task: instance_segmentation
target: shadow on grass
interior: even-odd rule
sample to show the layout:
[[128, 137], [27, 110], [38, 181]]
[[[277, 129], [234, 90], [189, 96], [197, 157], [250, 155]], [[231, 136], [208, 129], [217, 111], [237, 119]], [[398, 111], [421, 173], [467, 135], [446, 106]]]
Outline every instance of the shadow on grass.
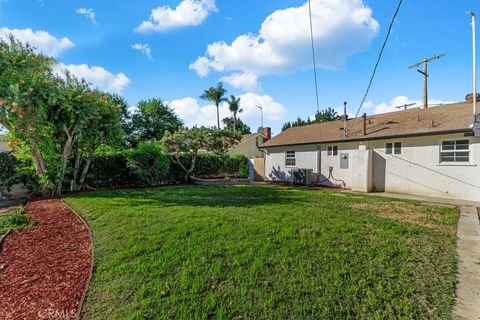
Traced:
[[150, 189], [131, 189], [95, 192], [73, 196], [75, 198], [108, 199], [109, 205], [116, 206], [124, 206], [127, 200], [129, 206], [142, 206], [149, 205], [166, 207], [167, 206], [184, 206], [235, 207], [245, 207], [276, 204], [274, 205], [289, 204], [298, 200], [298, 193], [294, 197], [291, 193], [297, 193], [299, 189], [290, 187], [278, 186], [207, 186], [172, 186]]

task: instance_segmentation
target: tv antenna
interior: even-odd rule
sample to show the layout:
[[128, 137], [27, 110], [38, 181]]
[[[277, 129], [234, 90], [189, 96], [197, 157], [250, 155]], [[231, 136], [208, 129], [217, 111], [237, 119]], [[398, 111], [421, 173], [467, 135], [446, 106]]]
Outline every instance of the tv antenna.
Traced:
[[432, 57], [428, 58], [427, 58], [417, 63], [410, 66], [409, 68], [411, 69], [416, 68], [422, 65], [423, 65], [423, 71], [418, 69], [416, 70], [424, 76], [424, 109], [428, 108], [428, 76], [429, 78], [428, 71], [428, 63], [434, 60], [440, 59], [442, 57], [446, 55], [444, 54], [438, 54]]
[[416, 105], [416, 103], [409, 103], [411, 104], [407, 104], [396, 106], [395, 108], [399, 109], [404, 108], [404, 110], [406, 110], [410, 107]]

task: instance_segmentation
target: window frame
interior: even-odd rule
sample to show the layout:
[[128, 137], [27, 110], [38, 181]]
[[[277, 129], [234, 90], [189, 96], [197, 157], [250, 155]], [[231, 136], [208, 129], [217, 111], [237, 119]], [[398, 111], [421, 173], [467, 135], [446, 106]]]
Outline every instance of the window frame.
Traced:
[[[466, 165], [471, 164], [471, 159], [472, 159], [471, 155], [472, 151], [471, 147], [471, 143], [469, 139], [450, 139], [446, 140], [441, 140], [439, 148], [439, 164], [454, 165]], [[460, 156], [456, 153], [467, 153], [467, 161], [458, 161], [456, 157]], [[453, 161], [443, 161], [442, 156], [449, 153], [453, 154], [452, 155]], [[467, 149], [457, 148], [457, 142], [464, 142], [466, 141]], [[453, 142], [453, 149], [444, 149], [446, 142]], [[461, 145], [466, 145], [464, 144], [458, 144]]]
[[334, 157], [338, 156], [338, 150], [339, 152], [338, 145], [330, 145], [328, 146], [327, 147], [327, 156]]
[[[402, 155], [403, 153], [403, 143], [400, 141], [393, 141], [391, 142], [386, 142], [385, 145], [385, 154], [388, 155]], [[398, 153], [396, 152], [397, 148], [396, 144], [398, 144], [400, 145], [399, 149], [400, 151]], [[388, 146], [391, 145], [390, 147]], [[389, 151], [390, 149], [390, 153]]]
[[[285, 166], [288, 167], [296, 167], [296, 151], [294, 150], [288, 150], [286, 151], [285, 152]], [[289, 160], [292, 161], [293, 159], [293, 164], [289, 164]], [[292, 154], [293, 152], [293, 157], [291, 156]], [[289, 155], [290, 153], [290, 157]]]

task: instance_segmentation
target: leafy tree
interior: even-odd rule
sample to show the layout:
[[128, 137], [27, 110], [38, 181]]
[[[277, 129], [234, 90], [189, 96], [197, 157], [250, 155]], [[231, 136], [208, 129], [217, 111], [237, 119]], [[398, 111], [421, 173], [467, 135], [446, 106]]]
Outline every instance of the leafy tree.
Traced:
[[138, 103], [138, 111], [134, 113], [131, 119], [128, 140], [130, 144], [135, 145], [142, 141], [146, 141], [161, 140], [166, 132], [172, 133], [179, 130], [183, 126], [183, 122], [181, 120], [175, 113], [170, 106], [160, 99], [150, 99], [148, 100], [143, 100]]
[[229, 100], [227, 100], [230, 112], [232, 112], [233, 116], [233, 131], [234, 135], [236, 133], [237, 115], [238, 113], [242, 113], [243, 111], [240, 106], [240, 98], [238, 98], [233, 95], [231, 95]]
[[190, 129], [183, 129], [174, 133], [167, 133], [161, 142], [165, 145], [166, 150], [172, 154], [172, 162], [180, 166], [185, 173], [184, 178], [187, 183], [190, 176], [195, 169], [196, 161], [198, 156], [199, 150], [203, 149], [213, 153], [223, 155], [238, 139], [231, 131], [225, 130], [221, 130], [214, 128], [198, 127], [194, 127]]
[[223, 124], [225, 125], [225, 129], [229, 130], [233, 132], [234, 125], [236, 129], [235, 133], [239, 136], [246, 134], [251, 133], [251, 130], [249, 126], [242, 122], [243, 121], [239, 118], [235, 119], [232, 117], [227, 117], [222, 120]]
[[215, 103], [217, 111], [217, 128], [220, 129], [219, 107], [220, 103], [227, 101], [228, 100], [224, 97], [227, 92], [227, 90], [223, 88], [223, 83], [219, 82], [216, 87], [210, 87], [209, 89], [204, 91], [204, 93], [199, 97], [202, 99], [210, 101], [214, 103]]
[[284, 131], [290, 128], [295, 127], [307, 125], [315, 123], [318, 123], [334, 121], [338, 120], [341, 118], [338, 114], [333, 108], [329, 107], [329, 108], [323, 110], [315, 114], [315, 117], [312, 121], [309, 117], [305, 120], [304, 120], [299, 117], [294, 121], [285, 123], [282, 127], [282, 131]]
[[59, 102], [62, 96], [62, 83], [53, 74], [51, 69], [55, 61], [54, 59], [34, 52], [32, 47], [25, 45], [11, 37], [7, 40], [0, 40], [0, 124], [9, 131], [18, 148], [22, 147], [26, 154], [30, 155], [34, 162], [36, 172], [47, 188], [49, 177], [55, 177], [57, 171], [55, 165], [47, 170], [47, 163], [58, 159], [54, 151], [56, 146], [52, 138], [58, 134], [54, 125], [49, 121], [51, 116], [55, 114], [60, 107]]
[[316, 113], [314, 122], [316, 123], [327, 122], [338, 120], [340, 120], [341, 117], [340, 116], [333, 108], [329, 107], [328, 108]]
[[164, 154], [164, 149], [160, 143], [156, 142], [141, 142], [137, 148], [128, 150], [127, 155], [127, 162], [128, 166], [141, 183], [151, 186], [155, 186], [168, 179], [170, 163], [169, 157]]

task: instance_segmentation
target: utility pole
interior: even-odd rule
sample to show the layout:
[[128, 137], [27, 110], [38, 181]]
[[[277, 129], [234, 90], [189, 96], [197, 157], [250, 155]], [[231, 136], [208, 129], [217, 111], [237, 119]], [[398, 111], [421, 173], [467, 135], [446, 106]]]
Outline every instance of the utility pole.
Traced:
[[260, 109], [261, 117], [261, 126], [262, 130], [264, 128], [263, 115], [263, 107], [259, 106], [255, 106], [259, 109]]
[[471, 15], [472, 19], [472, 34], [473, 54], [473, 112], [474, 122], [477, 122], [476, 106], [477, 100], [476, 76], [476, 36], [475, 17], [475, 13], [473, 12], [468, 12], [467, 14]]
[[416, 105], [416, 103], [409, 103], [411, 104], [406, 104], [394, 107], [398, 109], [404, 108], [405, 111], [406, 109], [407, 111], [408, 107]]
[[424, 109], [428, 108], [428, 76], [429, 78], [428, 71], [428, 63], [432, 61], [440, 58], [446, 55], [444, 54], [440, 54], [429, 58], [427, 58], [409, 67], [410, 69], [420, 67], [418, 66], [423, 65], [423, 71], [418, 69], [416, 70], [424, 76]]

